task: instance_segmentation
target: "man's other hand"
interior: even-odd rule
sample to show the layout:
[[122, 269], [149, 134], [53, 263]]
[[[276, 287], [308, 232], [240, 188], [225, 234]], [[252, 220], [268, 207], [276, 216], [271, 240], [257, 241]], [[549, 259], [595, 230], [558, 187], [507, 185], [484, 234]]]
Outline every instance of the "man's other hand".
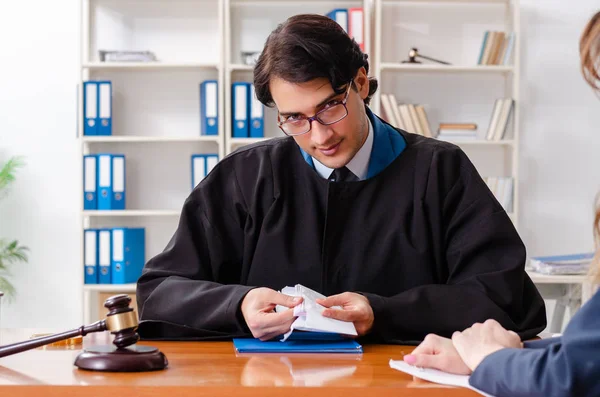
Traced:
[[[349, 322], [353, 322], [357, 331], [359, 337], [368, 333], [372, 329], [374, 321], [374, 313], [367, 298], [360, 294], [348, 292], [327, 297], [326, 299], [317, 299], [317, 303], [327, 308], [322, 312], [323, 316]], [[341, 306], [341, 309], [333, 308], [333, 306]]]

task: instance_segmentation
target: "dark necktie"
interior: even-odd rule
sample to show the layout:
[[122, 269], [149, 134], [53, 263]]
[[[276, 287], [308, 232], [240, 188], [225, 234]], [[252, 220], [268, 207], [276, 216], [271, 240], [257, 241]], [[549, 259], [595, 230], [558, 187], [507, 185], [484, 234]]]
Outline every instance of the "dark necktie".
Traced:
[[351, 172], [348, 168], [344, 166], [344, 167], [336, 169], [335, 168], [329, 178], [330, 181], [335, 182], [354, 182], [359, 180], [359, 178]]

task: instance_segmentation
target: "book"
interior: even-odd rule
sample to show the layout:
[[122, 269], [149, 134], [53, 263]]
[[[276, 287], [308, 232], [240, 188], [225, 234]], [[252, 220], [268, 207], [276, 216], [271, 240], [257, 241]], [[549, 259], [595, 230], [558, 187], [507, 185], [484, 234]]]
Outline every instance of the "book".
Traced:
[[459, 130], [477, 130], [477, 124], [475, 123], [440, 123], [439, 128], [440, 129], [445, 129], [450, 130], [454, 129]]
[[298, 340], [276, 341], [262, 341], [252, 338], [233, 338], [234, 347], [237, 353], [348, 353], [359, 354], [363, 352], [362, 346], [354, 340], [348, 339], [334, 341], [328, 340]]

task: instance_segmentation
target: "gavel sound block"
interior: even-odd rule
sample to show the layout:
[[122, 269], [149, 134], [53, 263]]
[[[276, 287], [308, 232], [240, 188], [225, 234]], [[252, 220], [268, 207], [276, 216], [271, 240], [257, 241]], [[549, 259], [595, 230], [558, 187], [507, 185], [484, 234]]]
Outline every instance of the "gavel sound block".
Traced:
[[93, 346], [85, 349], [76, 358], [74, 365], [81, 369], [98, 371], [119, 372], [135, 372], [161, 370], [166, 368], [168, 364], [166, 356], [155, 347], [135, 344], [140, 340], [137, 332], [138, 320], [135, 311], [130, 307], [131, 299], [126, 295], [116, 295], [107, 299], [104, 305], [109, 311], [105, 319], [86, 326], [82, 326], [73, 330], [0, 347], [0, 357], [11, 355], [52, 343], [77, 336], [84, 336], [90, 333], [108, 331], [115, 336], [112, 345], [105, 345]]

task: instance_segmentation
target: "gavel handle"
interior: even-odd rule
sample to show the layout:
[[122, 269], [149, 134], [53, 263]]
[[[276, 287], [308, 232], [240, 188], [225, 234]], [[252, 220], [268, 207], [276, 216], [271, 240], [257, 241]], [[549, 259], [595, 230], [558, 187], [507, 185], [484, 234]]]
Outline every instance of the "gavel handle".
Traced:
[[0, 357], [3, 357], [18, 353], [45, 345], [77, 336], [84, 336], [90, 333], [97, 332], [101, 332], [106, 330], [106, 320], [100, 320], [88, 326], [82, 326], [76, 329], [57, 334], [47, 336], [16, 343], [0, 347]]
[[450, 63], [443, 61], [439, 60], [426, 56], [419, 54], [417, 54], [416, 57], [418, 57], [432, 61], [443, 64], [448, 65], [450, 65]]

